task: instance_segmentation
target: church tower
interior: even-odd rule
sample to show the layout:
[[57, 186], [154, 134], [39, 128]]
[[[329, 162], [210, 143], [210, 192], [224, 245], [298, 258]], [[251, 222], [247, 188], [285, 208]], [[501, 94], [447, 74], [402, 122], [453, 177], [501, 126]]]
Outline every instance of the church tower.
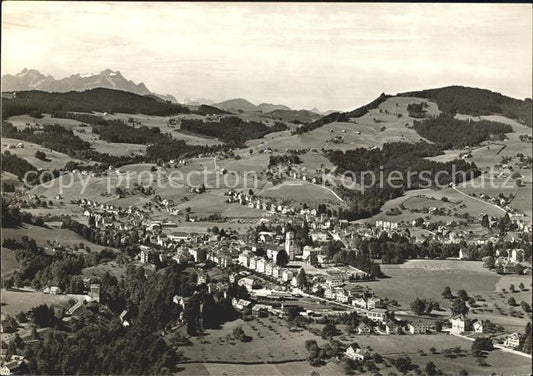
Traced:
[[289, 230], [286, 234], [285, 243], [285, 250], [291, 261], [294, 260], [295, 254], [295, 239], [294, 232], [290, 231]]

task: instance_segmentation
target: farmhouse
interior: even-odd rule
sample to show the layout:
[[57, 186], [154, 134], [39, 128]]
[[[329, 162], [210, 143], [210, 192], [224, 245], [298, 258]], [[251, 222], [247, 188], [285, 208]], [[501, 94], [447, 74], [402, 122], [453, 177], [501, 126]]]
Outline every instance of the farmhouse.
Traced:
[[366, 335], [371, 334], [372, 328], [363, 322], [361, 322], [358, 327], [357, 330], [359, 335]]
[[412, 334], [426, 334], [433, 326], [430, 324], [426, 322], [419, 320], [415, 322], [413, 322], [408, 324], [408, 331]]
[[391, 320], [390, 320], [385, 323], [385, 332], [390, 335], [391, 334], [399, 334], [402, 332], [401, 329], [400, 325], [399, 325], [395, 322]]
[[472, 323], [471, 319], [463, 315], [459, 315], [461, 316], [454, 317], [450, 319], [450, 323], [452, 324], [451, 331], [452, 332], [457, 334], [471, 330], [472, 324]]
[[376, 308], [376, 309], [369, 310], [366, 312], [366, 316], [372, 320], [375, 321], [382, 321], [380, 322], [386, 321], [388, 311], [385, 309], [380, 308]]
[[484, 320], [479, 320], [473, 323], [473, 328], [476, 333], [487, 333], [488, 329], [489, 330], [488, 326], [488, 322]]
[[515, 332], [511, 334], [505, 339], [504, 344], [505, 347], [513, 348], [517, 348], [519, 347], [521, 342], [521, 338], [520, 334]]
[[361, 361], [369, 357], [369, 353], [365, 353], [359, 348], [354, 348], [354, 346], [350, 346], [346, 349], [345, 354], [345, 356], [353, 360], [359, 360]]

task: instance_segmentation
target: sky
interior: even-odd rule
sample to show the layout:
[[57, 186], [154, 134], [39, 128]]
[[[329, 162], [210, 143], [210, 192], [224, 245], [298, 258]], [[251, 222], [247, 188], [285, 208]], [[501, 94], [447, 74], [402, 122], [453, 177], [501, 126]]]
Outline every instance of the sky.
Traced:
[[532, 4], [460, 4], [268, 3], [172, 3], [40, 2], [8, 1], [2, 3], [2, 74], [16, 74], [24, 68], [32, 68], [59, 79], [77, 73], [97, 72], [106, 69], [119, 70], [127, 79], [145, 83], [152, 92], [174, 95], [179, 100], [186, 98], [207, 98], [217, 101], [244, 97], [256, 105], [263, 102], [289, 105], [293, 109], [350, 110], [375, 99], [380, 93], [395, 94], [399, 92], [453, 85], [481, 87], [519, 98], [532, 97]]

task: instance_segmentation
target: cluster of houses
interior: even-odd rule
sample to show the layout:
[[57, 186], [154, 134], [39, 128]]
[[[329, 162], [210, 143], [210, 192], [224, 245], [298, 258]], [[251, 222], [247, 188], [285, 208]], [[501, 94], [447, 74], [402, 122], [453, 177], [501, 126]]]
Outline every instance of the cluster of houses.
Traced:
[[515, 274], [513, 273], [526, 274], [532, 274], [531, 264], [526, 262], [525, 251], [522, 249], [514, 248], [516, 249], [509, 249], [504, 251], [496, 250], [494, 265], [496, 269], [504, 273]]
[[267, 211], [273, 213], [277, 213], [289, 215], [297, 212], [292, 208], [287, 205], [277, 205], [272, 199], [266, 198], [257, 197], [252, 194], [247, 194], [243, 192], [238, 192], [232, 189], [224, 193], [228, 197], [225, 202], [232, 203], [236, 203], [260, 210]]

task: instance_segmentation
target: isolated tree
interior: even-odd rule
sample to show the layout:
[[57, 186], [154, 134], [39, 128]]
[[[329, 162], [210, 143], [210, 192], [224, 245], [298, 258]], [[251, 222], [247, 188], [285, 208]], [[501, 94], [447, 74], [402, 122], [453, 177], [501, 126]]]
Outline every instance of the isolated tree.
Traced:
[[26, 312], [21, 311], [20, 313], [16, 315], [16, 318], [19, 323], [27, 323], [28, 321], [28, 319], [25, 313]]
[[514, 284], [512, 284], [509, 286], [509, 290], [514, 293], [515, 291], [516, 293], [516, 290]]
[[35, 158], [45, 161], [46, 159], [46, 154], [44, 152], [40, 151], [36, 151], [35, 154]]
[[508, 305], [512, 306], [516, 306], [517, 304], [516, 300], [512, 297], [510, 297], [507, 302], [508, 304]]
[[468, 295], [465, 289], [460, 289], [457, 293], [459, 299], [466, 301], [468, 300]]
[[5, 278], [2, 282], [3, 287], [7, 290], [10, 290], [14, 285], [14, 279], [11, 277]]
[[301, 268], [298, 273], [297, 278], [297, 284], [299, 288], [305, 288], [309, 285], [308, 284], [306, 273], [304, 269], [302, 268]]
[[453, 315], [466, 315], [469, 311], [469, 309], [464, 300], [459, 299], [455, 299], [452, 304], [451, 310]]
[[446, 286], [443, 291], [442, 295], [445, 299], [449, 299], [453, 298], [453, 295], [449, 286]]
[[430, 315], [434, 308], [434, 302], [430, 300], [425, 302], [425, 309], [424, 313], [427, 315]]
[[481, 222], [481, 224], [482, 226], [487, 228], [491, 226], [490, 225], [489, 218], [487, 214], [486, 214], [482, 217]]
[[425, 371], [428, 376], [433, 376], [437, 374], [437, 370], [436, 365], [432, 362], [431, 361], [426, 364]]
[[418, 298], [417, 298], [411, 303], [410, 307], [414, 314], [415, 313], [416, 315], [420, 315], [424, 314], [426, 307], [426, 301], [422, 299]]
[[531, 312], [531, 308], [529, 304], [527, 302], [523, 301], [522, 300], [520, 304], [522, 309], [522, 310], [527, 313]]
[[468, 371], [467, 371], [464, 369], [462, 369], [459, 373], [460, 376], [467, 376], [469, 375]]
[[491, 351], [494, 349], [493, 344], [491, 339], [487, 337], [477, 337], [472, 344], [471, 349], [472, 354], [477, 357], [482, 355], [484, 351]]
[[242, 342], [248, 342], [250, 339], [250, 337], [246, 335], [244, 331], [241, 326], [237, 327], [233, 330], [233, 336], [237, 339]]
[[524, 284], [521, 282], [518, 287], [522, 290], [526, 289], [525, 288]]
[[321, 335], [323, 339], [328, 339], [338, 334], [338, 331], [336, 327], [333, 323], [327, 323], [322, 330]]
[[483, 258], [483, 267], [489, 269], [493, 269], [495, 266], [495, 262], [494, 257], [490, 256], [486, 256], [488, 257]]
[[524, 333], [524, 339], [521, 348], [525, 353], [530, 354], [532, 353], [532, 340], [533, 338], [532, 333], [531, 324], [529, 321], [526, 325]]
[[282, 249], [277, 253], [275, 263], [276, 261], [276, 265], [282, 267], [286, 266], [289, 262], [289, 257], [287, 253], [284, 249]]

